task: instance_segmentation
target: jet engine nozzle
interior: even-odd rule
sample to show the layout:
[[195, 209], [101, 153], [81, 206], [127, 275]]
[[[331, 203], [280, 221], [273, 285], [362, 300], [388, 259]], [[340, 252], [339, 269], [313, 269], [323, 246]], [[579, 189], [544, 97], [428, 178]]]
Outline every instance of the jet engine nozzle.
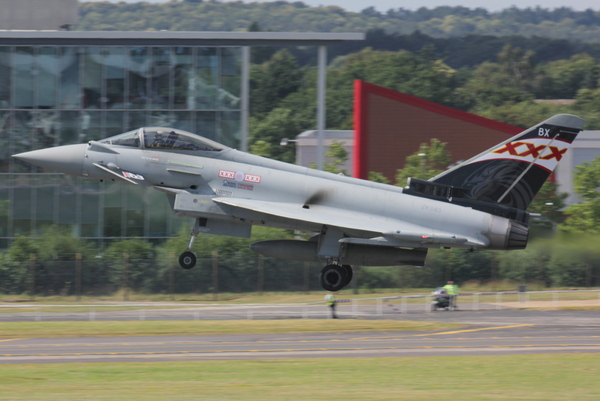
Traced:
[[20, 153], [12, 156], [17, 159], [27, 162], [46, 169], [63, 173], [67, 175], [78, 176], [82, 176], [83, 165], [87, 144], [76, 144], [43, 149]]
[[487, 249], [502, 250], [514, 250], [525, 249], [528, 241], [529, 229], [527, 226], [514, 220], [504, 218], [497, 216], [493, 216], [491, 221], [489, 233], [490, 244]]

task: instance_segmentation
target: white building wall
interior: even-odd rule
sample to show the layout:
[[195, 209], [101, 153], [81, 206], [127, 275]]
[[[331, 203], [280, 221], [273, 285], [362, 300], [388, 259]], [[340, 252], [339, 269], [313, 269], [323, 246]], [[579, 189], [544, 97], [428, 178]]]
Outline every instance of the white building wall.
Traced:
[[582, 163], [589, 162], [600, 156], [600, 131], [582, 131], [573, 143], [570, 150], [565, 155], [565, 156], [558, 165], [556, 169], [556, 180], [558, 187], [558, 191], [569, 193], [569, 197], [565, 200], [567, 204], [577, 203], [579, 199], [574, 192], [573, 176], [575, 172], [575, 168]]
[[[317, 165], [318, 157], [318, 132], [314, 130], [303, 132], [295, 138], [296, 144], [296, 164], [306, 167], [311, 167], [311, 164]], [[344, 148], [348, 153], [348, 159], [341, 169], [346, 169], [346, 175], [352, 175], [353, 168], [354, 130], [324, 130], [323, 150], [324, 154], [328, 152], [330, 145], [334, 142], [342, 143]], [[325, 157], [324, 162], [326, 164], [331, 163], [331, 160]]]

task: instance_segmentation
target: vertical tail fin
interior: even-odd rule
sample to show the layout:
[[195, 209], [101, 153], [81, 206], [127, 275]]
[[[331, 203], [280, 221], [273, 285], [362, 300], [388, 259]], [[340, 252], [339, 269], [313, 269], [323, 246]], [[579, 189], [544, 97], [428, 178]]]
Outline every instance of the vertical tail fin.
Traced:
[[573, 115], [558, 114], [535, 126], [448, 170], [428, 181], [460, 189], [464, 197], [481, 201], [495, 203], [521, 210], [525, 210], [566, 152], [577, 135], [582, 130], [585, 120]]

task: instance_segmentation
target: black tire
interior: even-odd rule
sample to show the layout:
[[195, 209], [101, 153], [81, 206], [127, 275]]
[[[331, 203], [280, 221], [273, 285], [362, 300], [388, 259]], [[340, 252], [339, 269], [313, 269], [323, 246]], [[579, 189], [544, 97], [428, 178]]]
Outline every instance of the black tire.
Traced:
[[340, 266], [346, 271], [346, 278], [343, 287], [347, 286], [351, 281], [353, 277], [353, 270], [351, 266], [349, 265], [344, 265]]
[[321, 285], [325, 290], [335, 292], [340, 290], [344, 287], [346, 283], [347, 275], [346, 269], [338, 265], [326, 265], [322, 270], [319, 277]]
[[196, 257], [192, 252], [186, 251], [181, 254], [179, 258], [179, 263], [181, 267], [185, 269], [189, 269], [193, 268], [196, 264]]

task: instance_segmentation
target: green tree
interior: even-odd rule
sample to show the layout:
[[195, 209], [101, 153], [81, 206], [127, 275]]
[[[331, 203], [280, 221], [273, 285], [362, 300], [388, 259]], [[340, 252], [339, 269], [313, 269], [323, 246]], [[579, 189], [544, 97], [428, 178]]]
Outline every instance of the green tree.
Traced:
[[558, 60], [550, 62], [540, 67], [540, 69], [547, 78], [544, 86], [537, 89], [536, 97], [548, 99], [570, 99], [574, 98], [579, 90], [586, 89], [592, 90], [598, 88], [598, 80], [600, 76], [600, 69], [597, 60], [587, 54], [577, 54], [566, 60]]
[[[270, 155], [260, 154], [278, 160], [290, 163], [294, 163], [295, 159], [295, 151], [294, 146], [280, 146], [282, 138], [293, 138], [308, 128], [294, 116], [294, 112], [286, 108], [276, 108], [267, 115], [263, 120], [256, 117], [250, 118], [250, 138], [251, 150], [259, 152], [270, 152]], [[261, 144], [256, 143], [262, 140]]]
[[525, 129], [534, 125], [556, 114], [561, 113], [570, 112], [566, 106], [557, 105], [549, 103], [535, 103], [530, 100], [521, 102], [515, 103], [507, 102], [499, 106], [478, 107], [478, 114], [484, 117], [514, 125]]
[[295, 57], [287, 50], [283, 49], [274, 54], [268, 61], [263, 64], [252, 67], [250, 83], [251, 89], [251, 110], [254, 115], [263, 115], [269, 112], [278, 106], [281, 101], [290, 94], [297, 91], [301, 84], [302, 74], [298, 67]]
[[600, 284], [600, 276], [597, 275], [600, 270], [600, 252], [597, 245], [600, 238], [596, 235], [588, 235], [583, 238], [580, 234], [574, 235], [566, 235], [562, 234], [553, 243], [552, 251], [548, 253], [552, 256], [547, 264], [552, 285], [561, 287], [570, 286], [594, 286]]
[[30, 260], [30, 255], [34, 255], [37, 257], [39, 250], [38, 246], [31, 238], [23, 236], [19, 236], [14, 240], [10, 249], [9, 250], [9, 255], [12, 260], [18, 262], [25, 262]]
[[354, 80], [359, 79], [391, 89], [403, 92], [442, 104], [452, 104], [453, 100], [455, 71], [434, 56], [434, 49], [430, 46], [424, 48], [417, 54], [406, 51], [391, 52], [387, 51], [379, 51], [368, 48], [347, 56], [337, 63], [341, 65], [341, 72], [345, 78], [343, 79], [350, 84]]
[[543, 241], [537, 241], [529, 245], [527, 249], [521, 250], [496, 253], [496, 257], [498, 273], [497, 279], [509, 281], [522, 284], [529, 283], [538, 283], [544, 286], [552, 284], [548, 267], [552, 254], [553, 240], [547, 240]]
[[480, 111], [492, 107], [501, 106], [506, 103], [516, 103], [533, 99], [532, 90], [537, 77], [536, 72], [535, 54], [531, 51], [526, 51], [506, 45], [498, 55], [498, 62], [484, 62], [474, 70], [471, 78], [457, 92], [461, 100], [475, 111]]
[[[13, 242], [3, 269], [11, 284], [11, 291], [16, 292], [26, 291], [29, 278], [30, 255], [35, 255], [35, 292], [41, 294], [62, 293], [64, 288], [75, 287], [67, 283], [74, 283], [76, 274], [75, 263], [78, 252], [85, 261], [91, 255], [96, 255], [95, 251], [89, 243], [77, 237], [68, 229], [49, 225], [42, 230], [39, 237], [19, 237]], [[82, 284], [91, 287], [94, 279], [102, 276], [102, 272], [93, 268], [83, 273]]]
[[422, 143], [417, 151], [406, 158], [405, 167], [396, 171], [396, 185], [401, 186], [405, 186], [409, 177], [412, 177], [427, 180], [437, 175], [445, 170], [451, 162], [451, 156], [446, 148], [446, 144], [435, 138], [431, 138], [430, 144]]
[[126, 240], [118, 241], [112, 243], [104, 252], [104, 258], [112, 260], [122, 260], [126, 253], [130, 259], [151, 259], [155, 257], [156, 253], [152, 244], [141, 239], [130, 239]]
[[575, 168], [574, 179], [575, 193], [581, 198], [580, 202], [569, 206], [564, 212], [568, 216], [563, 224], [559, 226], [560, 231], [571, 233], [600, 233], [600, 157], [596, 157], [593, 161], [581, 164]]
[[[488, 40], [498, 42], [500, 37], [506, 37], [502, 43], [518, 42], [519, 36], [529, 38], [533, 42], [541, 42], [540, 38], [563, 38], [575, 41], [597, 42], [600, 37], [600, 17], [591, 10], [579, 12], [564, 7], [554, 10], [540, 8], [517, 9], [513, 7], [500, 12], [490, 13], [480, 8], [471, 10], [464, 7], [451, 7], [445, 6], [429, 9], [422, 7], [414, 11], [403, 9], [393, 10], [383, 13], [367, 8], [361, 13], [347, 11], [340, 7], [310, 7], [300, 1], [283, 1], [246, 3], [237, 1], [231, 2], [188, 0], [164, 2], [160, 4], [144, 2], [131, 3], [83, 2], [79, 5], [79, 20], [75, 30], [96, 30], [100, 28], [116, 30], [223, 31], [245, 31], [251, 21], [279, 32], [299, 31], [308, 32], [363, 32], [376, 29], [393, 34], [409, 35], [418, 30], [418, 36], [430, 35], [434, 41], [440, 42], [438, 38], [455, 38], [468, 36], [471, 43], [474, 35], [487, 35]], [[545, 50], [549, 53], [562, 52], [562, 47], [557, 44]], [[398, 40], [387, 39], [387, 47], [393, 46]], [[447, 49], [446, 54], [461, 53]], [[422, 48], [422, 42], [418, 42], [416, 49]]]
[[74, 260], [78, 252], [85, 258], [90, 255], [95, 255], [96, 253], [89, 243], [74, 235], [69, 229], [56, 226], [48, 226], [42, 230], [39, 237], [18, 237], [13, 243], [9, 252], [12, 259], [16, 261], [28, 261], [30, 253], [34, 255], [38, 261], [61, 260]]
[[260, 156], [270, 158], [272, 157], [272, 148], [271, 144], [263, 140], [256, 140], [250, 147], [250, 153]]
[[381, 173], [380, 172], [370, 171], [368, 176], [368, 180], [370, 181], [387, 184], [390, 184], [390, 180]]
[[569, 194], [558, 192], [556, 183], [549, 180], [544, 183], [544, 184], [529, 206], [528, 211], [532, 213], [536, 213], [541, 215], [540, 218], [532, 220], [532, 226], [545, 230], [552, 229], [564, 220], [564, 215], [562, 211], [566, 206], [565, 201]]
[[339, 167], [343, 166], [348, 159], [348, 151], [344, 147], [344, 142], [333, 141], [330, 145], [327, 151], [324, 156], [329, 160], [324, 166], [324, 171], [332, 172], [337, 174], [340, 173], [347, 175], [346, 170]]
[[574, 107], [577, 110], [583, 110], [592, 109], [592, 108], [596, 109], [598, 104], [600, 103], [600, 89], [580, 89], [576, 95], [577, 102]]
[[70, 229], [53, 226], [42, 229], [42, 234], [39, 240], [40, 248], [40, 260], [74, 260], [78, 252], [85, 259], [96, 254], [95, 250], [89, 243], [75, 235]]
[[129, 240], [118, 241], [111, 244], [104, 253], [104, 257], [107, 261], [110, 268], [110, 275], [109, 279], [112, 284], [118, 287], [126, 285], [130, 289], [141, 292], [154, 292], [161, 287], [157, 277], [161, 262], [160, 260], [155, 260], [156, 252], [152, 244], [141, 239], [127, 239]]

